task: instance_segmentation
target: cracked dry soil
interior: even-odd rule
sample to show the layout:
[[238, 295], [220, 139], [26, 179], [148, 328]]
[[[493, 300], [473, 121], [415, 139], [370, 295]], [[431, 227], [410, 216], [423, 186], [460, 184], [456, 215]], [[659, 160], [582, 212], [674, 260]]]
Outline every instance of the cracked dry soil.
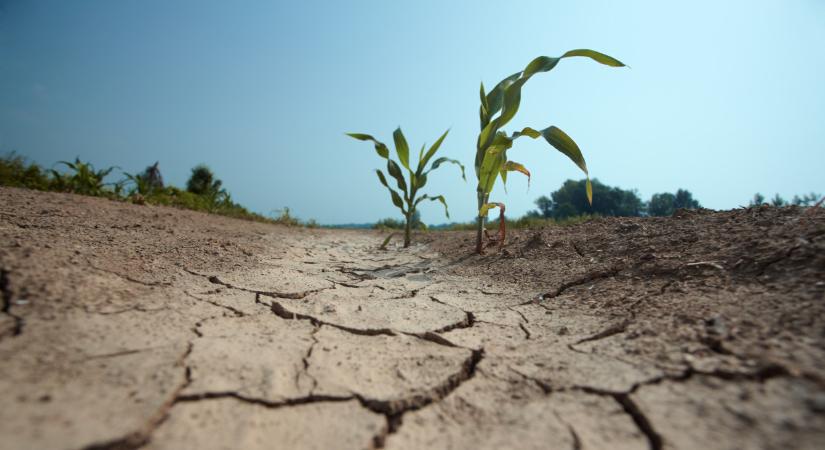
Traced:
[[0, 399], [0, 449], [466, 448], [571, 449], [824, 449], [825, 445], [825, 212], [755, 207], [725, 212], [678, 212], [674, 217], [657, 219], [602, 219], [572, 227], [519, 231], [504, 246], [480, 257], [470, 255], [472, 236], [465, 232], [427, 233], [409, 250], [377, 251], [382, 236], [372, 232], [291, 229], [160, 207], [138, 206], [79, 196], [0, 188]]

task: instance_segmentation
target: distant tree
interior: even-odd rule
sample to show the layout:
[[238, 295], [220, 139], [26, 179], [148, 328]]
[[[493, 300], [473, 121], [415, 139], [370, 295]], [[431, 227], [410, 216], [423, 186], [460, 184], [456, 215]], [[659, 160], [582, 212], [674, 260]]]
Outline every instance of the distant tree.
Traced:
[[[560, 219], [587, 214], [596, 214], [604, 216], [640, 216], [643, 209], [643, 203], [635, 190], [624, 190], [620, 188], [608, 186], [593, 178], [592, 182], [593, 192], [593, 202], [592, 206], [587, 203], [586, 188], [586, 180], [567, 180], [560, 189], [551, 194], [552, 200], [540, 197], [536, 202], [542, 216]], [[548, 210], [550, 215], [545, 215]]]
[[187, 191], [191, 192], [195, 194], [210, 197], [216, 197], [221, 193], [226, 192], [221, 188], [222, 184], [222, 180], [216, 179], [212, 171], [206, 165], [200, 164], [193, 168], [191, 175], [187, 183]]
[[159, 162], [157, 162], [153, 165], [149, 166], [141, 173], [135, 175], [127, 173], [124, 173], [127, 178], [118, 184], [118, 191], [125, 184], [130, 182], [134, 185], [131, 191], [131, 195], [137, 193], [143, 195], [148, 195], [163, 190], [164, 186], [163, 180], [159, 168]]
[[761, 205], [765, 203], [765, 198], [762, 194], [757, 192], [753, 197], [749, 204], [751, 206], [757, 206]]
[[675, 195], [674, 202], [674, 209], [697, 209], [702, 207], [697, 200], [693, 199], [692, 195], [689, 191], [682, 189], [678, 189]]
[[787, 204], [787, 202], [777, 193], [771, 201], [771, 205], [774, 206], [779, 207], [788, 205]]
[[163, 179], [161, 173], [159, 169], [159, 161], [157, 161], [152, 165], [147, 167], [144, 171], [142, 176], [145, 180], [152, 190], [159, 190], [163, 189], [164, 185]]
[[652, 196], [647, 206], [647, 211], [650, 216], [658, 216], [663, 217], [672, 215], [676, 209], [675, 205], [676, 199], [676, 195], [669, 193], [657, 193]]
[[553, 207], [553, 201], [546, 196], [542, 196], [535, 200], [535, 203], [538, 208], [537, 216], [545, 218], [548, 218], [552, 217]]
[[[403, 220], [392, 218], [386, 218], [379, 221], [371, 227], [374, 229], [405, 229], [405, 223]], [[421, 220], [420, 212], [416, 210], [413, 215], [411, 221], [411, 229], [420, 230], [428, 228]]]
[[791, 204], [799, 206], [810, 206], [814, 204], [821, 198], [822, 198], [822, 194], [818, 194], [813, 192], [802, 196], [795, 195], [792, 200]]
[[683, 189], [678, 189], [675, 194], [669, 193], [658, 193], [653, 195], [647, 205], [647, 213], [651, 216], [670, 216], [678, 209], [696, 209], [701, 208], [700, 203], [694, 199], [690, 191]]

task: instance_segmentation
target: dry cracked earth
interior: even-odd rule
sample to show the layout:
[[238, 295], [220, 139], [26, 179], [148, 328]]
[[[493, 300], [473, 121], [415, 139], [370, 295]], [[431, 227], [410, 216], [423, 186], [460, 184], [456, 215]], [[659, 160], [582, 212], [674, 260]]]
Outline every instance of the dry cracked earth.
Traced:
[[241, 449], [274, 448], [501, 449], [825, 449], [825, 214], [818, 210], [755, 208], [723, 212], [682, 212], [664, 219], [602, 219], [571, 227], [521, 231], [483, 256], [472, 256], [469, 233], [426, 233], [409, 249], [377, 250], [383, 236], [374, 232], [292, 229], [158, 207], [139, 206], [86, 197], [0, 188], [0, 399], [0, 449]]

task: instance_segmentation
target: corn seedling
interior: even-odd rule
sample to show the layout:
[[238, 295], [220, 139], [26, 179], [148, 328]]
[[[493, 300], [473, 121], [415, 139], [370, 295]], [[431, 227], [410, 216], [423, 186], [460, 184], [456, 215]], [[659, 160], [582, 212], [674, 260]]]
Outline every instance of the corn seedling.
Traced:
[[539, 56], [529, 63], [524, 70], [516, 73], [499, 82], [490, 92], [486, 93], [482, 82], [480, 92], [480, 133], [478, 137], [475, 164], [475, 171], [478, 181], [477, 192], [478, 206], [476, 252], [480, 254], [483, 250], [482, 236], [486, 217], [491, 208], [501, 208], [501, 222], [498, 241], [503, 244], [505, 232], [504, 228], [503, 203], [489, 202], [489, 196], [498, 177], [506, 184], [507, 172], [519, 172], [527, 176], [529, 186], [530, 172], [523, 165], [508, 159], [507, 150], [511, 148], [515, 139], [525, 136], [535, 139], [542, 137], [552, 146], [572, 160], [588, 177], [586, 188], [588, 202], [592, 204], [592, 189], [585, 160], [577, 144], [564, 132], [555, 126], [551, 126], [539, 131], [528, 127], [509, 135], [501, 129], [513, 119], [519, 109], [522, 87], [535, 74], [552, 70], [563, 58], [576, 57], [586, 57], [605, 65], [613, 67], [624, 67], [623, 63], [609, 56], [592, 50], [582, 49], [569, 51], [560, 57]]
[[111, 167], [97, 171], [91, 163], [84, 163], [77, 157], [75, 162], [59, 161], [58, 164], [62, 164], [66, 166], [74, 172], [70, 175], [62, 175], [52, 169], [52, 173], [58, 185], [71, 192], [84, 195], [101, 196], [105, 194], [104, 188], [107, 184], [102, 181], [117, 167]]
[[[457, 164], [461, 170], [462, 178], [466, 180], [463, 165], [458, 161], [444, 157], [436, 158], [427, 169], [427, 165], [438, 150], [449, 131], [448, 129], [425, 153], [426, 145], [421, 147], [418, 163], [414, 170], [410, 164], [408, 144], [400, 128], [393, 133], [396, 153], [401, 166], [391, 159], [388, 147], [370, 135], [357, 133], [346, 133], [351, 137], [363, 141], [372, 141], [378, 155], [387, 161], [387, 173], [394, 178], [401, 194], [389, 186], [386, 175], [377, 168], [376, 173], [381, 184], [389, 190], [393, 204], [400, 209], [405, 219], [404, 247], [410, 247], [412, 221], [418, 206], [423, 200], [438, 201], [443, 204], [447, 218], [449, 218], [448, 206], [443, 195], [431, 196], [425, 194], [418, 196], [420, 190], [426, 185], [429, 173], [445, 163]], [[400, 166], [407, 170], [408, 174], [406, 180]]]

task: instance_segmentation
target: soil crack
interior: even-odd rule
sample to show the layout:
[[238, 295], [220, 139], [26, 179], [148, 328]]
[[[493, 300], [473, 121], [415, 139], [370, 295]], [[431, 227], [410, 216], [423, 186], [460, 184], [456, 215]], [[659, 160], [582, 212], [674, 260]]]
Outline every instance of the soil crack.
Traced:
[[655, 430], [647, 417], [635, 402], [630, 398], [629, 394], [614, 394], [613, 397], [616, 401], [630, 417], [647, 440], [649, 445], [650, 450], [661, 450], [663, 447], [663, 440], [660, 434]]
[[[554, 290], [549, 292], [538, 295], [536, 300], [538, 301], [551, 299], [562, 295], [566, 290], [588, 283], [608, 278], [614, 277], [619, 274], [622, 269], [619, 267], [612, 267], [612, 268], [590, 272], [574, 280], [563, 283]], [[532, 300], [522, 304], [529, 304], [535, 302]]]
[[11, 312], [11, 309], [13, 301], [13, 294], [11, 289], [11, 285], [9, 277], [9, 271], [5, 269], [0, 269], [0, 298], [2, 298], [2, 307], [1, 312], [12, 318], [13, 322], [12, 333], [11, 331], [12, 336], [19, 336], [22, 332], [24, 324], [23, 318]]
[[286, 293], [274, 291], [262, 291], [235, 286], [222, 280], [216, 275], [206, 275], [184, 268], [185, 271], [193, 275], [205, 278], [211, 283], [223, 286], [227, 288], [243, 291], [275, 298], [290, 299], [302, 299], [312, 294], [335, 288], [334, 282], [332, 287], [326, 287], [317, 289], [295, 292], [286, 292]]

